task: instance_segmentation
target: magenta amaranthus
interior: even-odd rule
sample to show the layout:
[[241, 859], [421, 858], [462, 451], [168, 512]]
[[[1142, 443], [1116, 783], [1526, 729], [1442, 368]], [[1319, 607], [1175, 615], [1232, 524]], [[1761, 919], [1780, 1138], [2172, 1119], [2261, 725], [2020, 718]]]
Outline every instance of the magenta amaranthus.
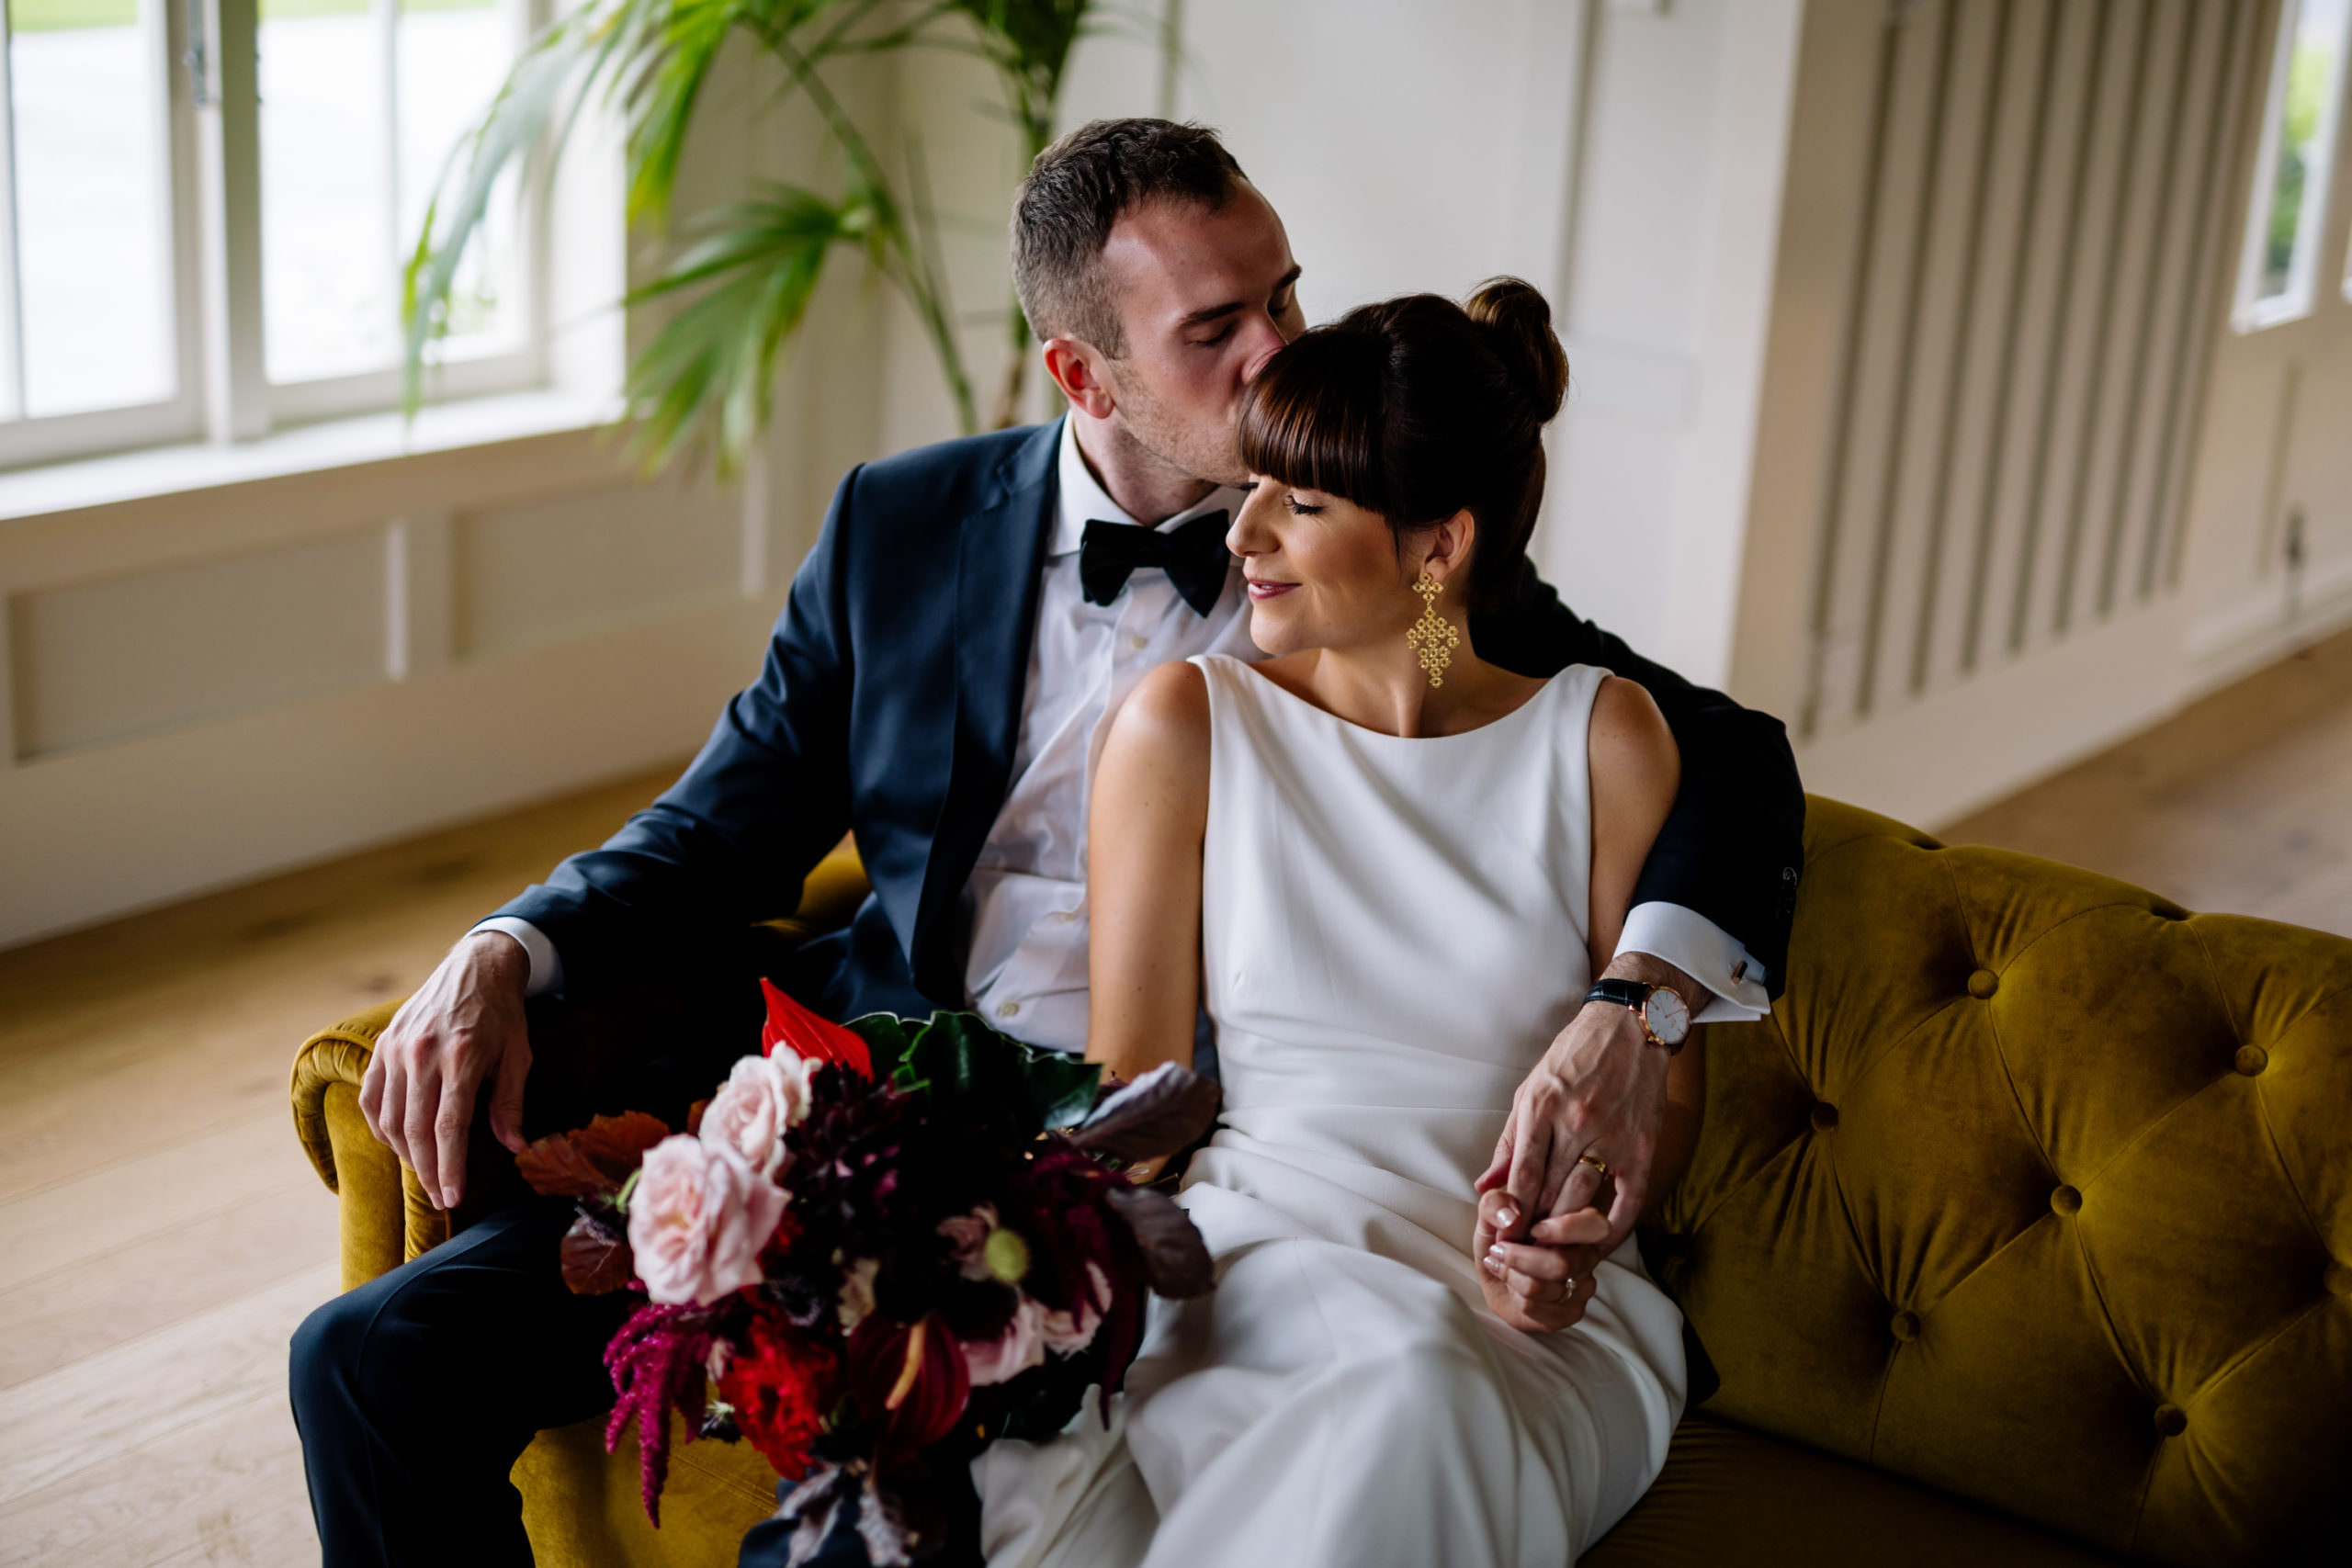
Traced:
[[[1216, 1087], [1170, 1066], [1105, 1096], [1092, 1066], [1000, 1036], [971, 1014], [940, 1014], [919, 1025], [879, 1014], [845, 1027], [816, 1018], [770, 985], [763, 1057], [745, 1058], [683, 1136], [639, 1112], [539, 1142], [520, 1161], [535, 1186], [577, 1198], [582, 1211], [562, 1254], [574, 1290], [650, 1292], [605, 1351], [617, 1398], [606, 1432], [608, 1448], [636, 1427], [645, 1509], [657, 1525], [673, 1410], [686, 1437], [749, 1438], [797, 1486], [783, 1511], [798, 1521], [791, 1562], [803, 1562], [845, 1509], [877, 1562], [909, 1562], [942, 1544], [922, 1479], [1001, 1436], [1043, 1438], [1068, 1425], [1091, 1383], [1116, 1391], [1139, 1344], [1147, 1291], [1184, 1297], [1211, 1288], [1209, 1258], [1187, 1216], [1163, 1193], [1130, 1183], [1125, 1165], [1182, 1148], [1205, 1133], [1216, 1111]], [[646, 1155], [665, 1144], [662, 1180], [646, 1178]]]

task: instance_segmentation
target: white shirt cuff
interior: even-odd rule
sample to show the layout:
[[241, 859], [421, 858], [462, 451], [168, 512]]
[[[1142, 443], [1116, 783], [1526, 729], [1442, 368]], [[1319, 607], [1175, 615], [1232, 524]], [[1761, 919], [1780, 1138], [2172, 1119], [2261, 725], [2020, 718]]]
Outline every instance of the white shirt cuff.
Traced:
[[1615, 954], [1643, 953], [1674, 965], [1707, 987], [1715, 997], [1695, 1015], [1694, 1023], [1758, 1019], [1770, 1011], [1765, 966], [1754, 959], [1739, 942], [1709, 919], [1686, 907], [1655, 900], [1635, 907], [1629, 912]]
[[467, 935], [491, 931], [509, 936], [521, 945], [529, 958], [529, 976], [525, 995], [531, 998], [561, 988], [562, 980], [561, 960], [552, 942], [537, 928], [526, 920], [512, 917], [493, 917], [478, 923]]

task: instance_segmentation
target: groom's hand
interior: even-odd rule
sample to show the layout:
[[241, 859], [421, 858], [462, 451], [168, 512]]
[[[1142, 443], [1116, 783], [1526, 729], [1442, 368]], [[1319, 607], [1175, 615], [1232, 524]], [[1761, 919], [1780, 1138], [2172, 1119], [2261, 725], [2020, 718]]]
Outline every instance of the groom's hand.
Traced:
[[416, 1172], [428, 1196], [447, 1212], [462, 1200], [469, 1136], [476, 1098], [486, 1081], [492, 1085], [491, 1122], [493, 1134], [510, 1149], [520, 1151], [524, 1087], [531, 1059], [525, 1012], [529, 960], [517, 941], [499, 932], [482, 932], [461, 941], [396, 1014], [377, 1043], [361, 1085], [359, 1105], [370, 1131]]
[[[1510, 1238], [1547, 1241], [1561, 1217], [1599, 1202], [1609, 1219], [1602, 1257], [1614, 1250], [1632, 1232], [1646, 1200], [1665, 1110], [1668, 1053], [1649, 1043], [1631, 1009], [1610, 1003], [1587, 1003], [1558, 1036], [1517, 1093], [1492, 1164], [1476, 1183], [1479, 1192], [1506, 1191], [1519, 1221]], [[1626, 954], [1611, 964], [1606, 974], [1668, 986], [1683, 995], [1695, 1013], [1707, 993], [1679, 970], [1646, 954]]]

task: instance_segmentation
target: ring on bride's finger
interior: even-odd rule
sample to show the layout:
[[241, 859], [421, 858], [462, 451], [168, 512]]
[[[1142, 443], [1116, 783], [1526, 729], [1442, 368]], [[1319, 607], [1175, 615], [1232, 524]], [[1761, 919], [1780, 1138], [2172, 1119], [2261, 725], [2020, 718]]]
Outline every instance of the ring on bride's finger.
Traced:
[[1577, 1156], [1578, 1163], [1589, 1166], [1596, 1170], [1602, 1178], [1607, 1179], [1611, 1174], [1611, 1168], [1606, 1162], [1589, 1153]]

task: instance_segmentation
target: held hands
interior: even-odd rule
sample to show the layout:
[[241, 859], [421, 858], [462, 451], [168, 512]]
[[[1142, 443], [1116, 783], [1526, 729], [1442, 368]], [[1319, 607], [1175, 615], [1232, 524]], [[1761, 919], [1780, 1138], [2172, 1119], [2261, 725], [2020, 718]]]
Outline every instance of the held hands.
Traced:
[[1596, 1290], [1594, 1272], [1601, 1254], [1598, 1244], [1608, 1234], [1608, 1220], [1596, 1209], [1589, 1207], [1569, 1214], [1544, 1220], [1531, 1227], [1525, 1242], [1502, 1239], [1521, 1230], [1522, 1216], [1507, 1192], [1489, 1190], [1481, 1198], [1474, 1243], [1482, 1292], [1489, 1309], [1509, 1325], [1526, 1332], [1548, 1332], [1566, 1328], [1580, 1321]]
[[[1507, 1193], [1522, 1227], [1600, 1204], [1608, 1229], [1597, 1243], [1604, 1258], [1631, 1235], [1647, 1196], [1666, 1106], [1668, 1054], [1648, 1043], [1635, 1015], [1625, 1007], [1600, 1001], [1584, 1005], [1518, 1090], [1492, 1163], [1476, 1184], [1481, 1194]], [[1610, 966], [1611, 976], [1624, 969], [1635, 977], [1697, 989], [1678, 969], [1633, 954]], [[1528, 1240], [1527, 1234], [1505, 1227], [1509, 1240]]]
[[486, 931], [459, 942], [399, 1010], [378, 1041], [362, 1082], [358, 1104], [371, 1132], [415, 1171], [427, 1193], [445, 1212], [462, 1200], [469, 1136], [477, 1095], [485, 1082], [491, 1084], [490, 1116], [492, 1134], [509, 1149], [520, 1152], [524, 1088], [531, 1060], [524, 1007], [529, 960], [518, 942], [504, 934]]

